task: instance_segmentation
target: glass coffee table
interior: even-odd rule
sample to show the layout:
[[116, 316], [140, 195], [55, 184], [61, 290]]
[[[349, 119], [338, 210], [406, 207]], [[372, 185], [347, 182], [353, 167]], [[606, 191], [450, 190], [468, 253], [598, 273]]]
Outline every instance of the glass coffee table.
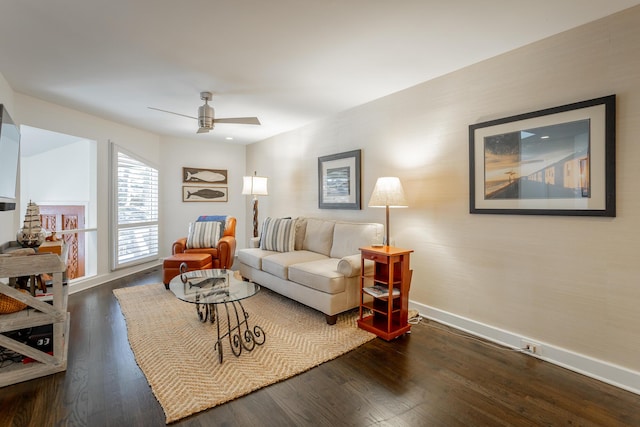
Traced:
[[[249, 327], [249, 314], [244, 308], [241, 301], [255, 295], [260, 289], [259, 285], [236, 278], [233, 271], [224, 269], [197, 270], [186, 272], [187, 266], [184, 262], [180, 267], [181, 273], [170, 281], [169, 288], [178, 299], [195, 305], [198, 316], [201, 322], [209, 322], [217, 324], [217, 339], [213, 349], [218, 351], [219, 363], [223, 362], [222, 342], [227, 337], [233, 354], [237, 357], [241, 355], [243, 350], [250, 352], [257, 346], [264, 344], [266, 338], [263, 329], [259, 326]], [[224, 326], [224, 318], [220, 319], [220, 315], [226, 315], [226, 326]]]

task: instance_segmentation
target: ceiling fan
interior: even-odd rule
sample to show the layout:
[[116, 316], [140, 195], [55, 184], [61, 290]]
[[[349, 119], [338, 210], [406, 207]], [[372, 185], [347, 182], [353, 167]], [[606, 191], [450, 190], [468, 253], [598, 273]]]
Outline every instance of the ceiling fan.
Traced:
[[218, 118], [214, 118], [214, 110], [208, 103], [212, 98], [212, 93], [206, 91], [200, 93], [200, 98], [206, 103], [198, 108], [198, 117], [191, 116], [152, 107], [147, 107], [150, 109], [190, 118], [198, 120], [199, 128], [196, 133], [206, 133], [214, 129], [214, 123], [248, 124], [255, 125], [260, 125], [261, 123], [257, 117]]

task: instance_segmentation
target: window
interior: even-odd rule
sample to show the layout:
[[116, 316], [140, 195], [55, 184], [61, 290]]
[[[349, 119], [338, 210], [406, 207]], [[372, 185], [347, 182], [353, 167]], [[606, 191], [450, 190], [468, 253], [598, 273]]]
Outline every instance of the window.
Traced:
[[132, 156], [117, 145], [113, 144], [112, 157], [113, 213], [114, 220], [112, 262], [113, 269], [157, 259], [158, 255], [159, 228], [158, 219], [158, 197], [159, 193], [158, 170], [143, 161]]

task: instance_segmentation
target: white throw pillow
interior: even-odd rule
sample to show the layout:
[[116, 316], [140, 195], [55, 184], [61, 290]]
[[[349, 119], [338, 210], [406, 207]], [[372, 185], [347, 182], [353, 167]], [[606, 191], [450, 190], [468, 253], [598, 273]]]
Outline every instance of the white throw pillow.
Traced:
[[189, 230], [186, 247], [189, 249], [204, 248], [216, 248], [220, 237], [220, 231], [221, 223], [217, 221], [209, 221], [205, 222], [194, 222], [189, 224]]
[[303, 249], [329, 256], [332, 245], [335, 222], [336, 221], [311, 218], [307, 218], [306, 221], [307, 222]]

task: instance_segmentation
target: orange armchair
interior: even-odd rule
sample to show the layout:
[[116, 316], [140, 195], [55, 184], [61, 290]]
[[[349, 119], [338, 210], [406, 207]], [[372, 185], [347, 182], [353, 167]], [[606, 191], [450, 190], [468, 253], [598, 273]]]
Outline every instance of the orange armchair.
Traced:
[[210, 254], [212, 258], [212, 268], [217, 269], [231, 269], [235, 258], [236, 244], [235, 232], [236, 228], [236, 218], [228, 216], [226, 220], [225, 228], [216, 248], [198, 248], [186, 249], [187, 237], [180, 238], [173, 243], [172, 248], [172, 254], [187, 253], [201, 253]]

